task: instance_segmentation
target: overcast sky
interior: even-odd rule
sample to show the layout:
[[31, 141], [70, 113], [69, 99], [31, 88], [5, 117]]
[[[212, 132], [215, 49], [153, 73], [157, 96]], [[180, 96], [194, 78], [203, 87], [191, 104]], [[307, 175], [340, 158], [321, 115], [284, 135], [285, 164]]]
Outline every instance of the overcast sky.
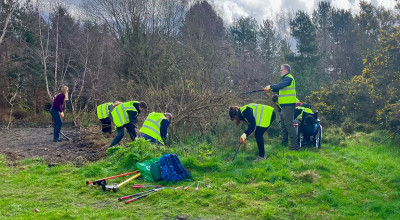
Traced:
[[[321, 0], [213, 0], [214, 5], [218, 8], [218, 12], [220, 12], [226, 24], [232, 23], [233, 19], [243, 16], [250, 16], [255, 18], [260, 23], [263, 19], [267, 18], [271, 18], [273, 14], [275, 14], [281, 11], [294, 11], [301, 10], [306, 11], [310, 13], [316, 8], [318, 4]], [[359, 11], [359, 0], [325, 0], [331, 2], [332, 6], [339, 8], [346, 9], [351, 9], [354, 13]], [[395, 5], [395, 0], [365, 0], [376, 6], [380, 5], [386, 8], [394, 9]]]
[[[250, 16], [255, 18], [260, 24], [264, 18], [271, 18], [273, 14], [275, 14], [281, 11], [287, 11], [294, 12], [298, 10], [302, 10], [311, 13], [316, 7], [321, 0], [210, 0], [227, 25], [231, 24], [234, 19], [243, 16]], [[330, 2], [334, 7], [345, 9], [350, 9], [354, 12], [359, 12], [359, 0], [325, 0]], [[79, 5], [83, 0], [61, 0], [70, 7], [71, 12], [74, 16], [79, 17]], [[365, 0], [376, 6], [380, 5], [388, 9], [394, 9], [395, 4], [395, 0]], [[49, 1], [55, 1], [53, 0], [40, 0], [44, 2]]]

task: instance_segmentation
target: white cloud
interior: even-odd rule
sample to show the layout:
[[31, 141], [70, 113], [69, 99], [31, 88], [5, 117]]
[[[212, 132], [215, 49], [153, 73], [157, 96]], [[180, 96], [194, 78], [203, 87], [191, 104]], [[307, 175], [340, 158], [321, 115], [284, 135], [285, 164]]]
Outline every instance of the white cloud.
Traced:
[[233, 18], [242, 17], [248, 16], [250, 15], [246, 12], [244, 7], [237, 4], [237, 3], [230, 1], [223, 1], [215, 4], [218, 6], [222, 9], [222, 16], [225, 22], [232, 23], [232, 21], [235, 19]]
[[[244, 16], [250, 16], [255, 18], [260, 24], [264, 18], [272, 18], [274, 14], [281, 12], [279, 11], [292, 12], [302, 10], [311, 14], [321, 0], [210, 0], [227, 25], [231, 25], [234, 19]], [[359, 5], [359, 0], [324, 0], [331, 2], [332, 6], [343, 9], [351, 10], [354, 14], [360, 10]], [[82, 11], [79, 4], [85, 0], [56, 0], [64, 2], [71, 9], [70, 13], [75, 17], [80, 17]], [[395, 0], [366, 0], [366, 1], [376, 6], [381, 5], [388, 9], [394, 9], [395, 4]], [[40, 0], [44, 2], [52, 2], [53, 0]]]
[[[83, 15], [83, 10], [80, 5], [82, 1], [80, 0], [40, 0], [39, 3], [39, 10], [45, 14], [48, 14], [52, 12], [57, 5], [61, 5], [66, 8], [71, 15], [75, 18], [78, 19], [82, 17]], [[36, 1], [32, 4], [36, 5]]]
[[396, 2], [393, 0], [377, 0], [378, 4], [384, 6], [386, 8], [395, 8]]
[[244, 17], [248, 16], [253, 17], [259, 22], [260, 22], [267, 17], [270, 17], [280, 9], [280, 4], [281, 4], [280, 0], [222, 0], [212, 0], [213, 4], [220, 12], [222, 17], [227, 25], [231, 24], [235, 18]]

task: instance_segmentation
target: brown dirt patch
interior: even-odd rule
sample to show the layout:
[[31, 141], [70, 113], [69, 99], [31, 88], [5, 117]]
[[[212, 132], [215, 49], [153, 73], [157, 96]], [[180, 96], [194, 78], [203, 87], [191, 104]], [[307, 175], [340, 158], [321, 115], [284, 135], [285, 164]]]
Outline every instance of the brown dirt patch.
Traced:
[[68, 140], [60, 134], [60, 136], [63, 142], [53, 142], [53, 128], [49, 126], [50, 127], [23, 127], [7, 129], [0, 129], [0, 154], [5, 154], [8, 160], [12, 162], [27, 158], [43, 158], [48, 164], [67, 163], [72, 163], [75, 165], [81, 165], [88, 162], [97, 160], [106, 155], [106, 151], [113, 138], [105, 138], [99, 130], [81, 129], [70, 126], [63, 126], [62, 132], [72, 140]]

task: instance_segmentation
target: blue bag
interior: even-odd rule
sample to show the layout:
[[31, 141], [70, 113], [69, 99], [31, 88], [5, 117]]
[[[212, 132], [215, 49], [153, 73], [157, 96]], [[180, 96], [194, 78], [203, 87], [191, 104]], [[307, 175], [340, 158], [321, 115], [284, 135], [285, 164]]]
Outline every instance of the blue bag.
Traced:
[[178, 156], [174, 154], [164, 154], [160, 159], [161, 171], [162, 179], [165, 181], [180, 181], [186, 178], [191, 178], [191, 174], [187, 171], [185, 169], [182, 165]]

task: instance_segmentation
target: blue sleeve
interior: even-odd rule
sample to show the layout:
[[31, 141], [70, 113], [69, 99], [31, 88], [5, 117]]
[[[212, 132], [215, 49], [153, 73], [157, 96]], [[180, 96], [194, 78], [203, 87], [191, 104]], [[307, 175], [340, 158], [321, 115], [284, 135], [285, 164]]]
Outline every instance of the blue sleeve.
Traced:
[[136, 122], [137, 117], [138, 115], [136, 111], [128, 111], [128, 113], [127, 111], [130, 123], [135, 124]]
[[248, 127], [246, 131], [245, 130], [244, 134], [245, 132], [248, 137], [255, 129], [256, 125], [256, 121], [254, 116], [253, 115], [251, 108], [246, 108], [248, 109], [244, 110], [242, 114], [245, 119], [246, 119], [248, 123]]
[[161, 121], [160, 134], [162, 139], [165, 140], [167, 134], [167, 130], [169, 126], [170, 122], [166, 119], [164, 119]]
[[279, 92], [279, 90], [284, 88], [290, 85], [292, 81], [292, 78], [288, 77], [284, 77], [281, 82], [277, 84], [271, 85], [271, 88], [273, 92]]

